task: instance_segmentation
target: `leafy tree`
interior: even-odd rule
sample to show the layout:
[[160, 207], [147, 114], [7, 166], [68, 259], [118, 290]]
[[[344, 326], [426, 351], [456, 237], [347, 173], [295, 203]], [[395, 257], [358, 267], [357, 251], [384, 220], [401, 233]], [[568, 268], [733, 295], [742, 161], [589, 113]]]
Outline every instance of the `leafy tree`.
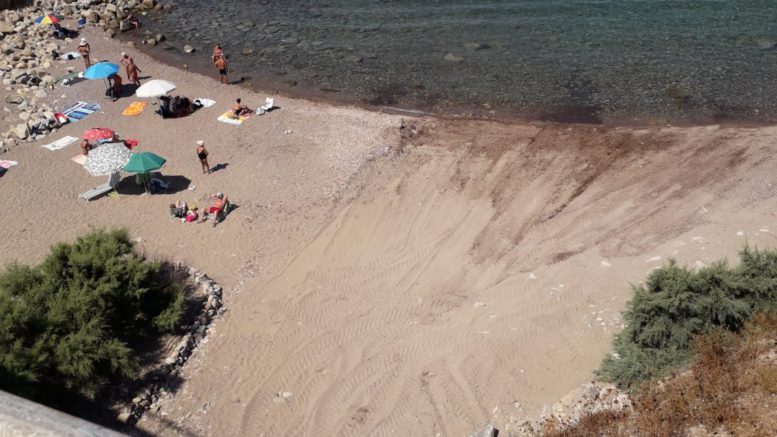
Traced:
[[687, 363], [692, 340], [696, 335], [718, 329], [734, 332], [740, 331], [755, 310], [774, 308], [777, 303], [777, 252], [752, 250], [746, 246], [740, 253], [741, 263], [735, 268], [730, 268], [726, 262], [722, 261], [694, 272], [678, 266], [673, 259], [665, 266], [652, 272], [644, 285], [632, 286], [634, 296], [628, 304], [624, 316], [626, 327], [614, 340], [615, 353], [605, 359], [598, 372], [598, 376], [625, 386], [647, 379], [661, 377], [669, 370]]
[[105, 384], [116, 378], [132, 378], [138, 370], [137, 353], [128, 344], [134, 340], [150, 338], [160, 332], [173, 330], [183, 314], [184, 300], [182, 287], [166, 280], [159, 263], [148, 262], [134, 252], [126, 230], [96, 231], [79, 238], [73, 244], [63, 243], [54, 246], [50, 254], [40, 265], [33, 267], [16, 264], [10, 264], [0, 276], [0, 388], [30, 397], [41, 391], [61, 390], [93, 398]]

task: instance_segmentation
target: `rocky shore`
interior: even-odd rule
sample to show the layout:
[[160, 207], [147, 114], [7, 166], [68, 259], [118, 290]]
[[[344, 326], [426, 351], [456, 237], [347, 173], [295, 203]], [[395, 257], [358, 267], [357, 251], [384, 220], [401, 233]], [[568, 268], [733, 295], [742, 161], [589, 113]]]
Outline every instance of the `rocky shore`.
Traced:
[[[49, 98], [58, 80], [53, 72], [54, 65], [73, 43], [71, 38], [57, 39], [52, 37], [52, 29], [47, 25], [35, 25], [34, 20], [43, 14], [54, 14], [64, 20], [64, 27], [74, 27], [77, 20], [84, 17], [88, 26], [96, 26], [103, 29], [111, 38], [124, 28], [123, 19], [130, 13], [143, 13], [164, 8], [154, 0], [43, 0], [19, 9], [5, 9], [0, 16], [0, 32], [2, 39], [0, 46], [0, 75], [4, 88], [4, 110], [6, 114], [0, 146], [1, 153], [21, 142], [38, 140], [61, 127], [54, 114], [63, 108], [54, 108]], [[77, 68], [70, 66], [67, 72], [74, 72]]]

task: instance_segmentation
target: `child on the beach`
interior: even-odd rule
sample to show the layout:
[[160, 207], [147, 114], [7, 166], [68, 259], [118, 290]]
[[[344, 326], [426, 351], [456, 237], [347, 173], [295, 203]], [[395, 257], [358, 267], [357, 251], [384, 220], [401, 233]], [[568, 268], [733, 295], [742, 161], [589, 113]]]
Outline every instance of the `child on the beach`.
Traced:
[[222, 53], [221, 56], [217, 57], [214, 63], [219, 71], [220, 79], [220, 83], [229, 84], [228, 80], [227, 71], [228, 66], [227, 65], [226, 57]]

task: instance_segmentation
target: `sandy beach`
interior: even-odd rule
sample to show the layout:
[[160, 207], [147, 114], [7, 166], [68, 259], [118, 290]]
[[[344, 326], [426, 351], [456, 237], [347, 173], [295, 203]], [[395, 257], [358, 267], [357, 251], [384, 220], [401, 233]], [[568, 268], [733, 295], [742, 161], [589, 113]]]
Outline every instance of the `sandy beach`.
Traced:
[[[0, 179], [0, 264], [39, 262], [55, 242], [69, 240], [95, 227], [127, 227], [146, 255], [187, 263], [205, 271], [224, 287], [226, 310], [184, 370], [185, 384], [146, 414], [137, 426], [156, 435], [352, 436], [462, 436], [492, 422], [507, 435], [525, 418], [539, 417], [545, 407], [588, 380], [608, 350], [631, 286], [672, 257], [689, 267], [734, 257], [742, 246], [774, 247], [777, 230], [774, 161], [776, 127], [628, 128], [402, 117], [390, 114], [254, 92], [163, 64], [94, 30], [86, 30], [94, 58], [117, 62], [122, 51], [129, 51], [143, 72], [140, 76], [174, 81], [179, 95], [209, 98], [218, 102], [185, 118], [163, 120], [150, 104], [137, 118], [120, 114], [136, 97], [105, 101], [102, 81], [88, 81], [50, 91], [50, 103], [60, 109], [79, 100], [101, 104], [102, 110], [39, 141], [17, 146], [1, 157], [20, 162]], [[102, 183], [70, 159], [80, 153], [76, 143], [53, 153], [39, 145], [93, 127], [108, 127], [168, 160], [162, 172], [176, 182], [169, 194], [143, 195], [128, 174], [118, 187], [119, 195], [84, 203], [77, 194]], [[169, 220], [167, 206], [179, 198], [205, 207], [209, 193], [224, 192], [238, 207], [217, 227]], [[274, 96], [278, 109], [234, 127], [215, 120], [238, 97], [253, 107]], [[217, 172], [203, 176], [195, 154], [195, 141], [204, 139]], [[83, 68], [81, 59], [54, 66]]]

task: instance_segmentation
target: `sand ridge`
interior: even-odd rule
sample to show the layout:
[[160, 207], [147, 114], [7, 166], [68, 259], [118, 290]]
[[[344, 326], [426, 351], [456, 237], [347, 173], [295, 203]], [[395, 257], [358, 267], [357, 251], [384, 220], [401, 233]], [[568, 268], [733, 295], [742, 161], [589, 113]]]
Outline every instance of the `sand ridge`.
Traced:
[[[491, 421], [505, 432], [591, 377], [621, 322], [618, 314], [629, 294], [628, 286], [670, 257], [691, 265], [733, 256], [745, 241], [763, 247], [774, 246], [775, 179], [771, 167], [775, 127], [753, 129], [708, 127], [636, 129], [432, 119], [404, 120], [417, 126], [414, 134], [401, 138], [399, 116], [275, 96], [282, 109], [235, 127], [215, 122], [216, 116], [237, 96], [260, 103], [265, 96], [162, 65], [141, 54], [133, 55], [144, 73], [176, 82], [182, 95], [214, 98], [218, 105], [183, 119], [164, 120], [152, 114], [152, 106], [135, 119], [118, 115], [134, 98], [111, 103], [101, 99], [102, 85], [85, 83], [59, 90], [70, 100], [100, 101], [105, 111], [59, 131], [74, 136], [90, 126], [107, 126], [141, 142], [140, 148], [169, 158], [164, 174], [189, 179], [197, 190], [154, 196], [134, 194], [130, 178], [121, 183], [120, 196], [83, 204], [76, 195], [99, 182], [70, 160], [74, 146], [53, 153], [34, 144], [18, 147], [3, 157], [21, 162], [0, 180], [2, 261], [39, 261], [51, 243], [71, 238], [95, 226], [127, 226], [147, 254], [182, 261], [204, 269], [224, 286], [227, 312], [184, 371], [185, 385], [144, 417], [139, 426], [160, 435], [438, 435], [461, 436]], [[166, 205], [178, 198], [204, 203], [208, 192], [223, 191], [240, 207], [220, 226], [186, 225], [167, 219]], [[224, 170], [201, 176], [193, 143], [203, 138], [211, 152], [211, 164], [226, 163]], [[90, 34], [95, 57], [116, 58], [122, 45]]]

